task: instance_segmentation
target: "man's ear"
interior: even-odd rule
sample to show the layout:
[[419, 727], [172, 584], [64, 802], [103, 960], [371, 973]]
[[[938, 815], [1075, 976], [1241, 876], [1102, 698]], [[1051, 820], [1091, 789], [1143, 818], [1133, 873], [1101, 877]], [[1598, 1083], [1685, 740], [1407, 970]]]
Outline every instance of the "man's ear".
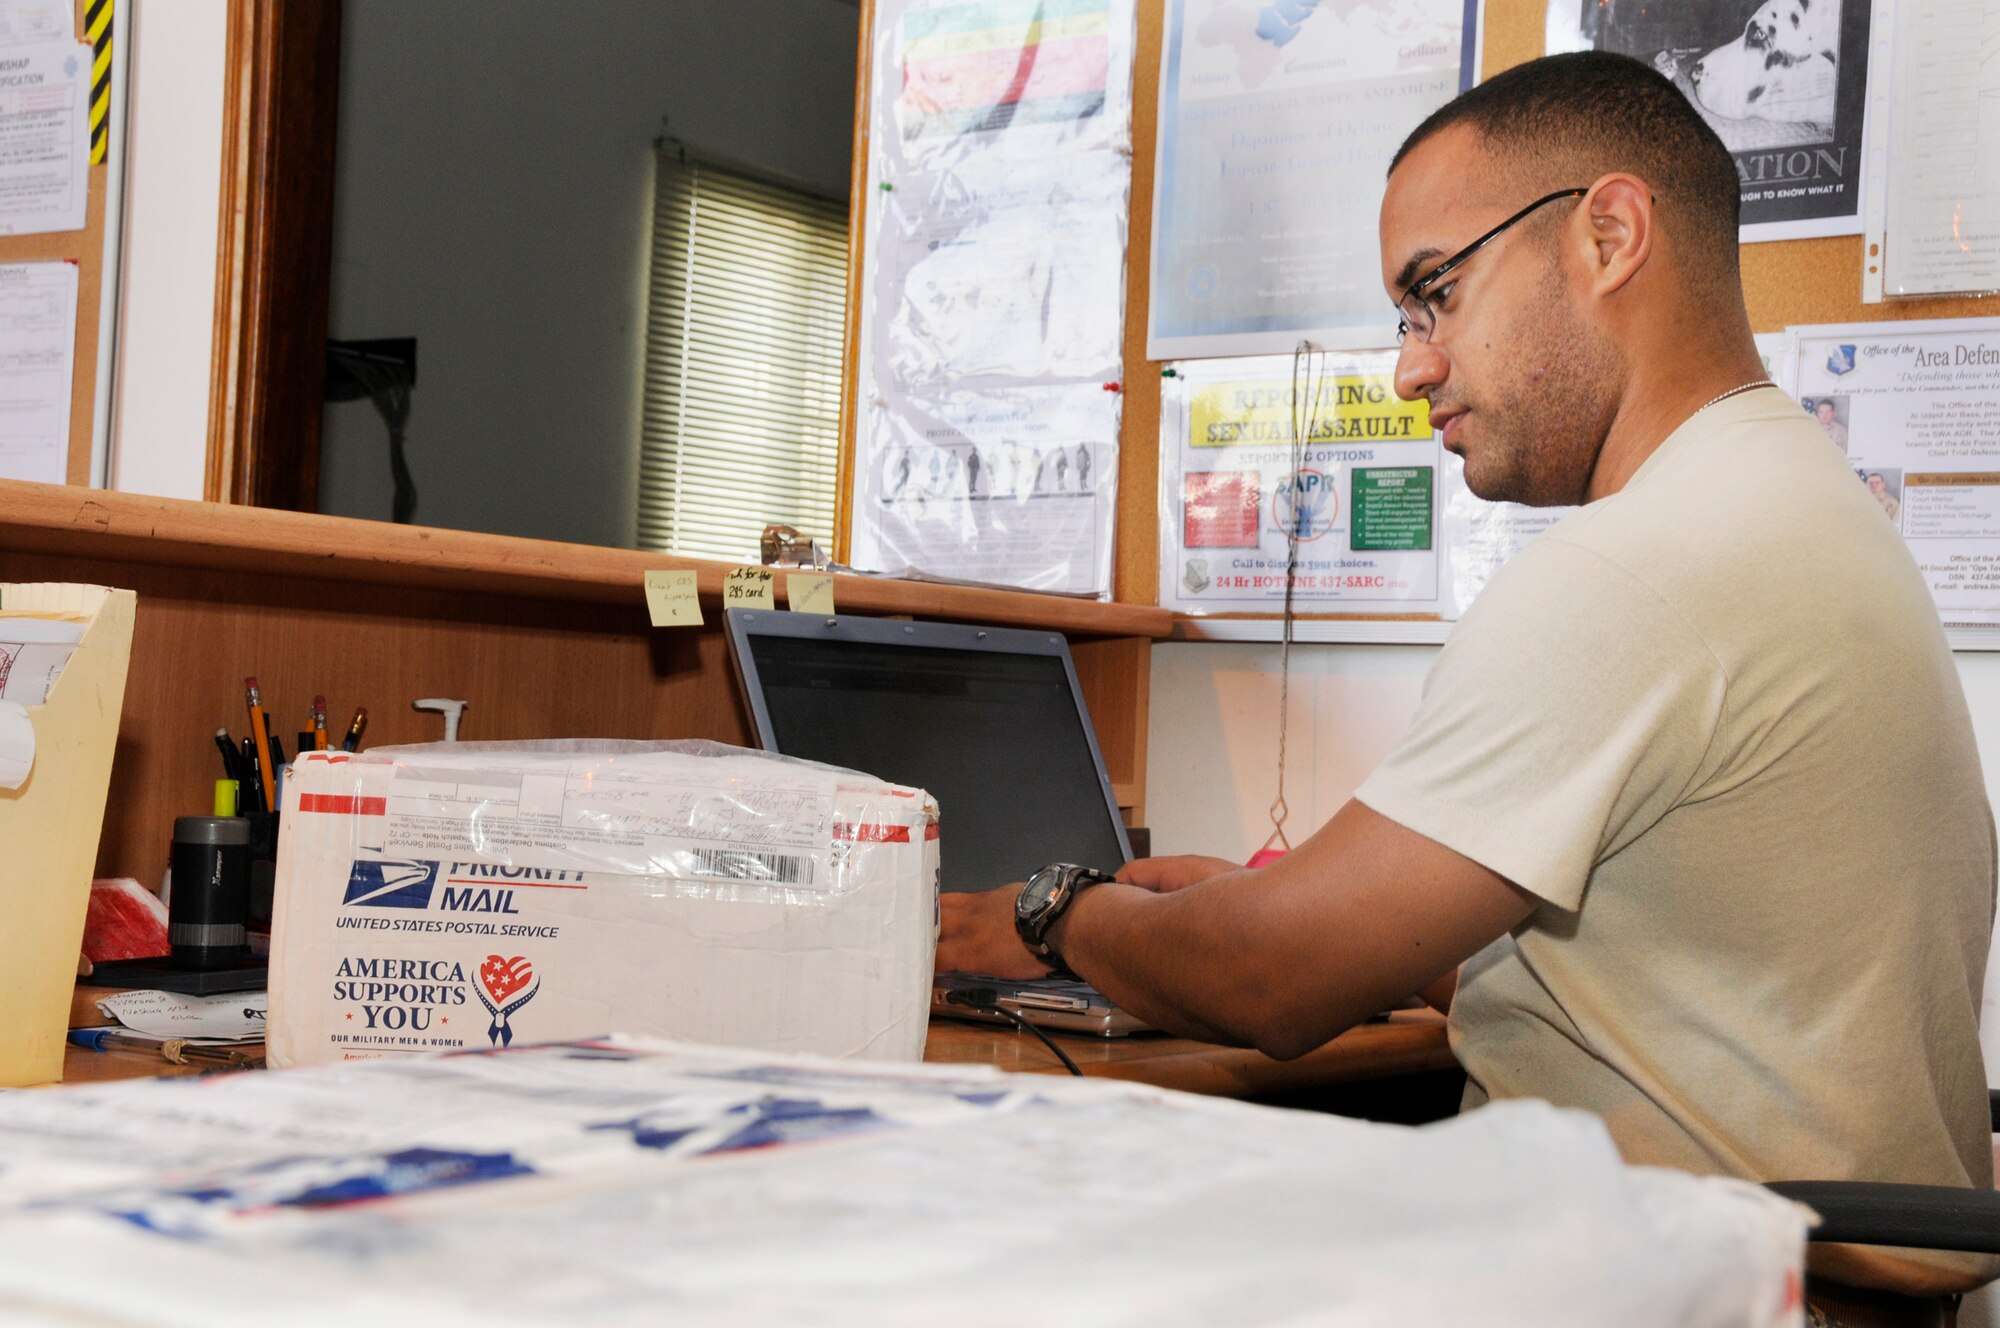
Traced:
[[1585, 197], [1583, 208], [1590, 234], [1590, 286], [1594, 294], [1607, 295], [1621, 288], [1646, 265], [1652, 253], [1656, 221], [1654, 197], [1649, 187], [1638, 178], [1621, 172], [1600, 177]]

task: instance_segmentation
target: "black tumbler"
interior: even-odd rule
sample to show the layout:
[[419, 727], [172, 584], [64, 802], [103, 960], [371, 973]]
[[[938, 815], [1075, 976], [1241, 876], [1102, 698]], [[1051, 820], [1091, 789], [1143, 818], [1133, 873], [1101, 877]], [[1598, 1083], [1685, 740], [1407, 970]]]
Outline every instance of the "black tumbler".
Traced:
[[231, 967], [242, 961], [249, 904], [249, 820], [237, 817], [187, 816], [175, 820], [171, 859], [172, 886], [169, 907], [169, 935], [172, 963], [179, 968], [209, 970]]

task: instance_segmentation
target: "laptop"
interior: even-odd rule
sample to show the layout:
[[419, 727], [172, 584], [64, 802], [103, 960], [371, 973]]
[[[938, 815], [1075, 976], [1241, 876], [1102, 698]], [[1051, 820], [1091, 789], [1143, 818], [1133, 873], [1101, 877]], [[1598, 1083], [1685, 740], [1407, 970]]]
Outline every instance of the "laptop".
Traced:
[[[726, 615], [731, 654], [758, 743], [766, 751], [836, 765], [930, 792], [941, 809], [940, 874], [943, 891], [978, 891], [1021, 880], [1051, 862], [1066, 861], [1113, 871], [1131, 858], [1130, 847], [1064, 636], [1045, 631], [732, 608]], [[933, 992], [933, 1011], [951, 1016], [1010, 1022], [965, 1000], [1015, 1010], [1039, 1026], [1117, 1037], [1147, 1027], [1084, 983], [1063, 979], [1021, 980], [939, 973]]]

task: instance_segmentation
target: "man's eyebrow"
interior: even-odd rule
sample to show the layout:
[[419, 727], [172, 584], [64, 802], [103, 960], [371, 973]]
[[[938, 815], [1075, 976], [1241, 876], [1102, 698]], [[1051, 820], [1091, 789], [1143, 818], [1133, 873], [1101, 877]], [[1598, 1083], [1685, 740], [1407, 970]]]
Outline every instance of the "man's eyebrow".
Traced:
[[1431, 259], [1442, 255], [1444, 250], [1433, 247], [1419, 249], [1413, 253], [1399, 271], [1393, 283], [1399, 293], [1406, 291], [1415, 280], [1418, 270]]

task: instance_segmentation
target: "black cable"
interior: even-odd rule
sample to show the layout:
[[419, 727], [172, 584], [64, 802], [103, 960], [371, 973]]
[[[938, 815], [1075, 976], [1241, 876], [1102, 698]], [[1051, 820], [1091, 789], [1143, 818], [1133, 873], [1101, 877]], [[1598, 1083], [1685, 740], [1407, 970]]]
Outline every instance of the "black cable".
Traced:
[[392, 368], [359, 355], [344, 355], [341, 362], [351, 375], [362, 384], [387, 426], [393, 486], [392, 519], [397, 523], [410, 524], [416, 509], [417, 497], [414, 479], [407, 462], [405, 448], [405, 431], [411, 408], [410, 384], [400, 367]]
[[973, 988], [945, 993], [945, 1002], [997, 1014], [1009, 1020], [1020, 1029], [1034, 1035], [1056, 1056], [1072, 1075], [1083, 1078], [1083, 1073], [1071, 1057], [1043, 1031], [1016, 1011], [1001, 1006], [997, 1000], [997, 995], [991, 988]]

